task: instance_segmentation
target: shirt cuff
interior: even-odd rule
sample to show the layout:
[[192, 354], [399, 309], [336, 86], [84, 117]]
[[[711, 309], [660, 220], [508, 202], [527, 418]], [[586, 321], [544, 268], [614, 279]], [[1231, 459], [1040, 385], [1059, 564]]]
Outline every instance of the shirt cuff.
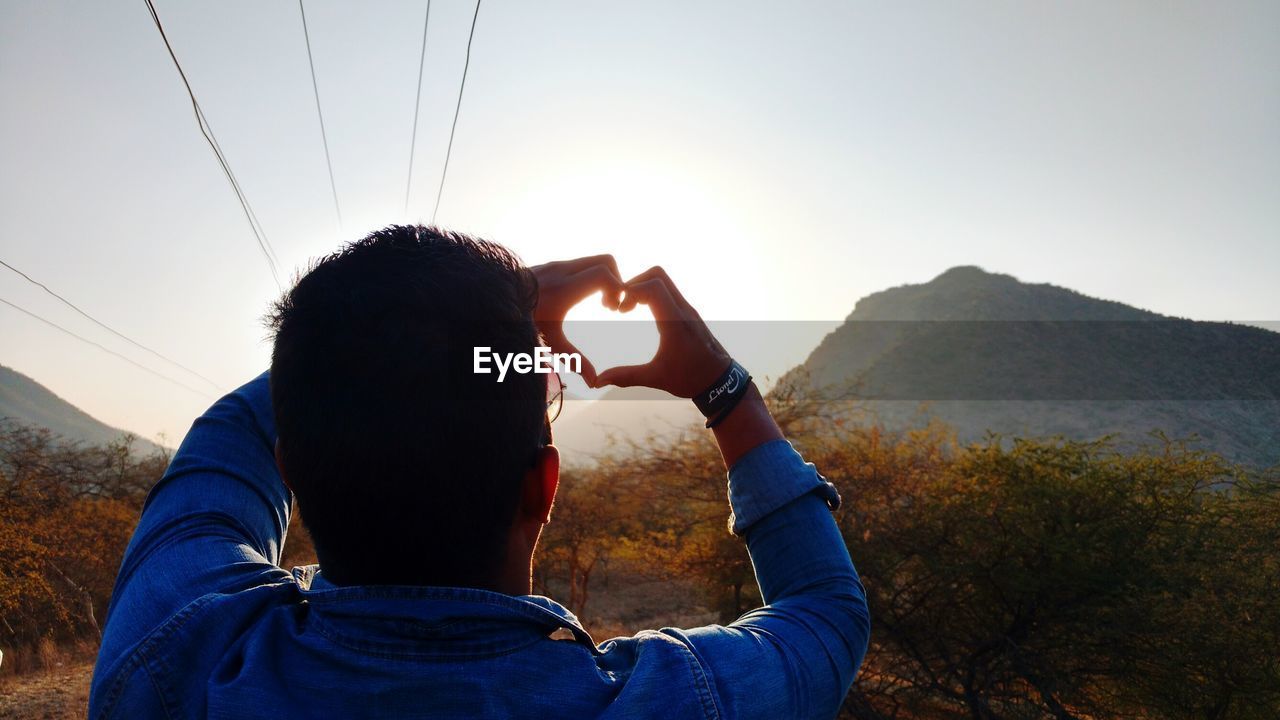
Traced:
[[807, 463], [787, 440], [774, 440], [754, 448], [737, 461], [729, 471], [730, 530], [737, 535], [742, 535], [754, 524], [769, 514], [805, 495], [816, 492], [831, 510], [838, 509], [841, 500], [835, 486], [823, 477], [812, 463]]

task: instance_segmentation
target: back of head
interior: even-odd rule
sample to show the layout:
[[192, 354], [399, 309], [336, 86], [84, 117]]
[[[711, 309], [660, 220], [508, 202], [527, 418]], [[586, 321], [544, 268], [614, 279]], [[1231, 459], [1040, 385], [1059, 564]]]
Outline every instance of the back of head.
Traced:
[[473, 347], [488, 346], [498, 353], [531, 352], [539, 340], [532, 316], [537, 290], [533, 276], [512, 253], [497, 244], [421, 226], [393, 226], [372, 234], [317, 263], [276, 306], [270, 321], [276, 334], [271, 367], [271, 392], [280, 440], [281, 463], [313, 539], [324, 574], [339, 584], [404, 584], [484, 587], [502, 563], [523, 477], [542, 440], [545, 406], [545, 376], [509, 373], [503, 383], [472, 371]]

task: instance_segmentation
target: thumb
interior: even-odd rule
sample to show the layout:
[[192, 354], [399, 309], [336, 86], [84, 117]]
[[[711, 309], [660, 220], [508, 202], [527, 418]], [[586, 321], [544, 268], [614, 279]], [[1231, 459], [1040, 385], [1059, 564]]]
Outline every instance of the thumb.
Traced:
[[620, 366], [607, 369], [599, 374], [593, 387], [601, 387], [607, 385], [614, 385], [620, 387], [631, 387], [646, 384], [645, 374], [650, 369], [648, 365], [632, 365], [628, 366]]

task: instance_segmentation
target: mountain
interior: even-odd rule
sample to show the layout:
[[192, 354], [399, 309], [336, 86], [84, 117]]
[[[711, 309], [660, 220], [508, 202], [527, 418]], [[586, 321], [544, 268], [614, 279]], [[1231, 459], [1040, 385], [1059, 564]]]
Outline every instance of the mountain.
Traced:
[[[801, 381], [817, 391], [853, 400], [857, 415], [891, 428], [913, 427], [936, 417], [954, 428], [962, 442], [982, 440], [989, 432], [1006, 437], [1060, 436], [1085, 440], [1111, 435], [1121, 443], [1151, 443], [1154, 430], [1248, 464], [1280, 464], [1280, 333], [1252, 326], [1174, 318], [1047, 284], [1024, 283], [1011, 276], [968, 266], [952, 268], [927, 283], [899, 286], [863, 297], [844, 321], [822, 336], [800, 365], [783, 374], [776, 387]], [[570, 402], [555, 428], [556, 444], [569, 450], [569, 461], [603, 451], [610, 437], [621, 443], [698, 427], [700, 418], [689, 404], [646, 389], [615, 389], [600, 400]], [[732, 343], [739, 360], [754, 372], [774, 359], [768, 348], [793, 347], [806, 336], [795, 329], [803, 323], [740, 323], [715, 330], [755, 336], [752, 344], [739, 337]]]
[[[68, 440], [92, 444], [105, 444], [119, 439], [128, 432], [109, 426], [97, 420], [65, 400], [34, 380], [10, 368], [0, 365], [0, 418], [10, 419], [25, 424], [44, 427]], [[152, 442], [139, 438], [135, 447], [143, 454], [160, 448]]]
[[955, 427], [963, 442], [982, 438], [988, 431], [1011, 436], [1061, 435], [1084, 440], [1112, 434], [1124, 442], [1142, 442], [1156, 429], [1173, 438], [1199, 438], [1201, 446], [1240, 461], [1267, 465], [1280, 462], [1280, 334], [1252, 326], [1172, 318], [1046, 284], [1031, 284], [975, 267], [956, 267], [923, 284], [896, 287], [862, 298], [842, 325], [825, 337], [802, 365], [783, 379], [853, 399], [886, 426], [904, 426], [932, 415]]

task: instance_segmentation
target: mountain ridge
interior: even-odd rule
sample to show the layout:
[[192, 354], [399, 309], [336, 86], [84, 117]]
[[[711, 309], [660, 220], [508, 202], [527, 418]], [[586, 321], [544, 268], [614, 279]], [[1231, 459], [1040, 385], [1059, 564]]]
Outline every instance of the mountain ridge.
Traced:
[[126, 434], [138, 437], [135, 448], [145, 454], [160, 449], [159, 445], [128, 431], [113, 427], [94, 418], [34, 379], [14, 369], [0, 364], [0, 419], [8, 419], [24, 424], [43, 427], [69, 441], [91, 444], [105, 444], [117, 441]]
[[[1162, 320], [1177, 319], [1115, 301], [1089, 296], [1074, 290], [1049, 283], [1024, 283], [1012, 275], [991, 272], [973, 264], [950, 268], [926, 283], [903, 284], [873, 293], [858, 300], [845, 321], [867, 320], [890, 321], [933, 320]], [[1042, 298], [1040, 308], [1027, 308], [1026, 300], [1036, 294]], [[938, 292], [945, 293], [948, 304], [942, 304], [938, 298]], [[980, 316], [973, 311], [979, 308], [983, 311]], [[979, 300], [989, 304], [979, 306]]]
[[1206, 447], [1238, 460], [1260, 464], [1280, 463], [1280, 334], [1251, 325], [1195, 321], [1167, 316], [1048, 284], [1032, 284], [970, 265], [949, 269], [926, 283], [896, 286], [861, 298], [843, 324], [825, 336], [805, 361], [784, 378], [785, 383], [803, 379], [815, 389], [843, 393], [867, 404], [877, 417], [891, 425], [906, 425], [918, 419], [921, 402], [928, 401], [928, 413], [955, 427], [962, 440], [975, 440], [988, 433], [1031, 436], [1060, 435], [1086, 440], [1109, 434], [1137, 442], [1158, 429], [1174, 437], [1200, 437]]

